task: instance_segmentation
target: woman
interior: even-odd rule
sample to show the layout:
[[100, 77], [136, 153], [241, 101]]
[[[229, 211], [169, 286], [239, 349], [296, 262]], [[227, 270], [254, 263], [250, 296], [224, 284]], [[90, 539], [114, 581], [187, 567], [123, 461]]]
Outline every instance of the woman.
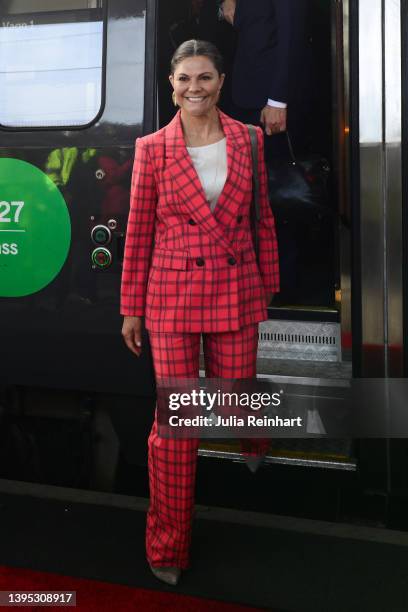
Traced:
[[[211, 43], [192, 40], [184, 43], [177, 49], [172, 59], [170, 81], [173, 87], [173, 102], [181, 108], [172, 121], [158, 132], [138, 139], [132, 178], [131, 202], [122, 279], [121, 312], [125, 317], [122, 332], [127, 347], [139, 357], [142, 350], [142, 315], [149, 333], [156, 378], [197, 378], [199, 373], [200, 337], [202, 333], [207, 377], [248, 378], [256, 375], [257, 330], [258, 322], [267, 318], [266, 308], [278, 286], [278, 256], [273, 217], [268, 202], [262, 131], [257, 127], [258, 140], [261, 212], [259, 231], [260, 264], [258, 268], [252, 242], [250, 223], [250, 209], [252, 197], [252, 162], [248, 127], [219, 112], [216, 106], [224, 80], [221, 55]], [[187, 568], [194, 499], [195, 470], [198, 440], [159, 438], [156, 419], [148, 440], [149, 451], [150, 505], [147, 518], [146, 544], [148, 561], [153, 572], [158, 578], [170, 584], [176, 584], [182, 569]]]

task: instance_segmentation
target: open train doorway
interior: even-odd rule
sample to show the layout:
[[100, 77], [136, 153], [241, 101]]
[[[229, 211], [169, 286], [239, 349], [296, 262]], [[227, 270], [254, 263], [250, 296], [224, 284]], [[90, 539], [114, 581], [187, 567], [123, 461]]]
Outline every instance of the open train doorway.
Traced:
[[[270, 204], [275, 216], [280, 251], [281, 290], [268, 309], [269, 318], [259, 326], [258, 377], [282, 376], [287, 380], [338, 380], [346, 386], [352, 375], [351, 348], [350, 243], [349, 185], [347, 176], [349, 127], [348, 90], [348, 3], [323, 0], [300, 0], [294, 3], [295, 21], [292, 25], [288, 68], [290, 80], [288, 107], [288, 131], [293, 151], [280, 136], [269, 137], [266, 151], [269, 174]], [[157, 25], [157, 128], [161, 128], [171, 120], [176, 111], [171, 98], [172, 90], [168, 80], [171, 56], [181, 43], [192, 38], [209, 40], [216, 45], [224, 57], [226, 78], [219, 105], [221, 110], [246, 123], [245, 116], [234, 113], [238, 104], [234, 80], [239, 59], [239, 37], [242, 32], [222, 18], [219, 9], [220, 3], [205, 0], [159, 1]], [[353, 462], [353, 445], [351, 440], [315, 441], [309, 440], [273, 441], [270, 460], [308, 461], [312, 458], [322, 465], [338, 462], [348, 469]], [[230, 443], [204, 443], [200, 452], [209, 456], [227, 456], [235, 446]], [[291, 181], [289, 169], [294, 157], [303, 179], [310, 184], [308, 192], [302, 194]], [[271, 65], [271, 73], [282, 68]], [[271, 36], [279, 36], [279, 32], [272, 31]], [[274, 0], [276, 5], [286, 0]]]

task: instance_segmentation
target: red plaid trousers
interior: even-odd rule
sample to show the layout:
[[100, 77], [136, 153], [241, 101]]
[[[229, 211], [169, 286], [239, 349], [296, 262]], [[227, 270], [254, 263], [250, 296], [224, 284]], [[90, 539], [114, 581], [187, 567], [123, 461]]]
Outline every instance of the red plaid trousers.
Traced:
[[[146, 542], [147, 557], [151, 565], [158, 567], [173, 566], [185, 569], [189, 563], [189, 553], [193, 512], [198, 439], [170, 439], [159, 437], [156, 417], [148, 441], [148, 453], [150, 496], [150, 504], [147, 517]], [[258, 324], [253, 324], [236, 331], [220, 333], [203, 333], [203, 342], [206, 376], [221, 378], [248, 378], [256, 376], [256, 360], [258, 337]], [[177, 377], [184, 378], [198, 378], [199, 372], [200, 333], [160, 333], [149, 331], [154, 366], [157, 378]], [[241, 443], [246, 452], [252, 454], [265, 453], [268, 445], [268, 440], [246, 440]]]

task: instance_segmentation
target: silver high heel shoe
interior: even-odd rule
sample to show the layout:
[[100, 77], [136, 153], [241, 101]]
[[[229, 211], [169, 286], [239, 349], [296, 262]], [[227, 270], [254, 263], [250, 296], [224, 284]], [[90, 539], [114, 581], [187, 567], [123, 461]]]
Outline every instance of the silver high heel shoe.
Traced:
[[257, 455], [255, 456], [250, 456], [246, 458], [246, 464], [248, 468], [253, 474], [256, 473], [260, 466], [263, 464], [264, 460], [264, 456]]
[[174, 586], [178, 583], [181, 573], [181, 569], [177, 567], [153, 567], [149, 562], [149, 567], [156, 578], [167, 584]]

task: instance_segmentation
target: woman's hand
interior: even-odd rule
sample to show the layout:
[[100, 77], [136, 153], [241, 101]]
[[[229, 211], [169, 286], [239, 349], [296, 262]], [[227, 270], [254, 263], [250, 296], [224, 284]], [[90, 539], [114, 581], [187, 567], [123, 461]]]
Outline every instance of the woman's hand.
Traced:
[[127, 347], [136, 355], [139, 357], [142, 351], [142, 322], [140, 317], [134, 316], [125, 316], [124, 319], [122, 329], [122, 335]]
[[274, 296], [274, 294], [272, 291], [271, 293], [267, 292], [269, 293], [265, 293], [266, 299], [266, 306], [268, 307], [272, 301]]

